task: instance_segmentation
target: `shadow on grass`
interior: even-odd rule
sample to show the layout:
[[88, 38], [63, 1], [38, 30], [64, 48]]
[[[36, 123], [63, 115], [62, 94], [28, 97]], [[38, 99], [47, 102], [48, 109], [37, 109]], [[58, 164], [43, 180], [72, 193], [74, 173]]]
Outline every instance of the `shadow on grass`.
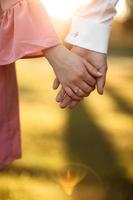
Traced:
[[[98, 127], [95, 120], [89, 111], [85, 107], [82, 103], [78, 108], [68, 113], [68, 123], [64, 135], [64, 139], [66, 146], [66, 150], [65, 148], [67, 159], [71, 162], [75, 162], [79, 161], [95, 171], [102, 179], [107, 189], [107, 196], [106, 200], [133, 200], [133, 193], [132, 195], [133, 187], [133, 182], [129, 181], [127, 177], [123, 168], [119, 164], [117, 157], [118, 156], [114, 146], [112, 145], [111, 141], [108, 136], [108, 134]], [[11, 168], [7, 168], [1, 172], [7, 174], [12, 175], [17, 175], [19, 176], [27, 174], [29, 176], [33, 178], [43, 178], [49, 181], [52, 177], [55, 172], [47, 168], [38, 168], [31, 166], [30, 167], [26, 166], [12, 166]], [[122, 103], [118, 106], [123, 106], [123, 101]], [[124, 110], [129, 111], [125, 107]], [[49, 136], [46, 137], [48, 140]], [[42, 136], [43, 139], [43, 133]], [[40, 147], [43, 148], [43, 146]], [[84, 199], [87, 200], [89, 199]]]
[[7, 174], [13, 176], [11, 177], [16, 176], [25, 176], [27, 175], [28, 177], [35, 178], [41, 178], [47, 180], [52, 180], [52, 178], [56, 171], [52, 171], [48, 169], [45, 169], [43, 166], [43, 170], [41, 167], [39, 170], [39, 167], [27, 166], [19, 166], [13, 165], [12, 167], [8, 167], [2, 170], [1, 171], [2, 174]]
[[128, 101], [127, 101], [123, 98], [114, 90], [110, 87], [107, 87], [106, 90], [109, 95], [114, 99], [116, 104], [117, 104], [118, 111], [122, 112], [129, 115], [133, 115], [133, 109], [128, 103]]
[[65, 136], [67, 150], [66, 148], [66, 154], [70, 162], [74, 162], [79, 161], [91, 168], [101, 177], [108, 189], [107, 198], [109, 200], [133, 200], [133, 195], [132, 193], [133, 189], [133, 183], [127, 179], [123, 168], [119, 166], [117, 158], [117, 154], [114, 147], [111, 143], [105, 132], [99, 128], [95, 122], [95, 120], [91, 114], [87, 111], [83, 103], [78, 108], [74, 110], [69, 113], [69, 120], [67, 130]]

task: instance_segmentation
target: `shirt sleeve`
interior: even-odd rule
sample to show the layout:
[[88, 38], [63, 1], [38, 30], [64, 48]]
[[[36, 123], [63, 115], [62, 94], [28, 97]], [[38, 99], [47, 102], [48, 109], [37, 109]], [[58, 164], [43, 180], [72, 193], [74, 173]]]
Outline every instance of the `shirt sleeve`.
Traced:
[[115, 7], [118, 1], [119, 0], [91, 0], [88, 4], [81, 8], [74, 16], [72, 20], [72, 24], [69, 32], [66, 38], [66, 42], [70, 43], [70, 44], [74, 45], [91, 50], [98, 52], [105, 53], [107, 53], [110, 33], [112, 21], [116, 13], [116, 9]]

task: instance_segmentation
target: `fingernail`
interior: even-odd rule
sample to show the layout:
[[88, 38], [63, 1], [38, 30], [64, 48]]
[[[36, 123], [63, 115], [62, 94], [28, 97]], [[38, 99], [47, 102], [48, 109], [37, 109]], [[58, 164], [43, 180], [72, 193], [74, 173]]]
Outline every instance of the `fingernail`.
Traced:
[[59, 102], [61, 101], [61, 98], [60, 97], [56, 97], [56, 101]]
[[97, 75], [102, 76], [102, 73], [101, 72], [97, 72]]
[[62, 104], [60, 104], [60, 108], [64, 109], [66, 106]]

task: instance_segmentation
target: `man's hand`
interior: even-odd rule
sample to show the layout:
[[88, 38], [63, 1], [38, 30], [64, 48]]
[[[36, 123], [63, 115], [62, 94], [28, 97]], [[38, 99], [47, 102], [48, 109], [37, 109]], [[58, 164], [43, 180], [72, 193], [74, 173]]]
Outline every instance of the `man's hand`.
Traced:
[[[52, 66], [57, 78], [58, 78], [66, 93], [73, 99], [77, 100], [81, 100], [81, 97], [86, 96], [90, 90], [91, 86], [92, 86], [96, 84], [96, 78], [101, 77], [102, 74], [95, 68], [94, 68], [82, 57], [70, 51], [61, 44], [56, 46], [55, 46], [45, 50], [45, 56], [48, 60]], [[89, 69], [93, 68], [93, 70]]]
[[[103, 94], [104, 90], [105, 81], [106, 81], [107, 63], [107, 58], [106, 54], [104, 54], [89, 50], [85, 49], [75, 46], [70, 50], [78, 55], [79, 55], [87, 60], [87, 62], [91, 64], [90, 67], [92, 66], [96, 68], [96, 69], [102, 73], [102, 76], [98, 78], [97, 79], [97, 90], [99, 94]], [[59, 93], [58, 94], [56, 99], [58, 103], [59, 102], [61, 107], [64, 108], [68, 106], [69, 108], [73, 108], [81, 101], [76, 101], [71, 98], [67, 95], [66, 95], [64, 90], [62, 87]], [[57, 89], [60, 83], [57, 79], [54, 81], [53, 88], [56, 89]], [[91, 92], [95, 89], [93, 88], [92, 88]], [[89, 92], [88, 96], [90, 94]], [[90, 70], [92, 70], [91, 68]]]
[[98, 78], [97, 79], [97, 90], [99, 94], [103, 94], [104, 90], [104, 88], [106, 80], [107, 64], [107, 55], [102, 53], [97, 52], [85, 49], [75, 46], [74, 46], [71, 51], [77, 54], [78, 55], [79, 55], [87, 60], [87, 62], [94, 66], [96, 69], [102, 73], [102, 76]]

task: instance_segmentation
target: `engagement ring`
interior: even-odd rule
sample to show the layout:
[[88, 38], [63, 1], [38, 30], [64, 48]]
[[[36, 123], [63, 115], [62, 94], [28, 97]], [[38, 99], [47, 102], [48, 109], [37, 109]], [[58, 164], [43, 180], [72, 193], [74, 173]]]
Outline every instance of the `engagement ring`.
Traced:
[[78, 88], [73, 91], [77, 94], [78, 92], [79, 94], [80, 89]]

